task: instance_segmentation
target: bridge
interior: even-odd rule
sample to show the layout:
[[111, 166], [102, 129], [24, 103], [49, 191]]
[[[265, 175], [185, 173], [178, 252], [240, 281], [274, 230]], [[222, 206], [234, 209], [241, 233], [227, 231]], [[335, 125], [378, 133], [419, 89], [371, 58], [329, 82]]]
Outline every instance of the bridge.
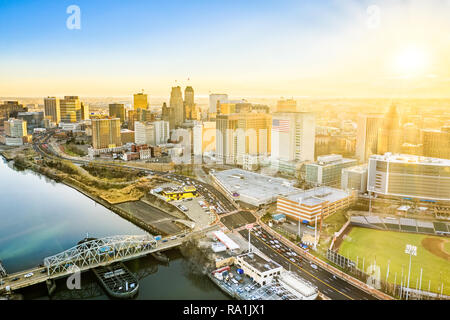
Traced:
[[38, 267], [2, 276], [0, 276], [0, 293], [7, 291], [7, 286], [12, 291], [48, 281], [49, 280], [54, 280], [68, 276], [76, 272], [83, 272], [97, 267], [104, 266], [117, 262], [126, 261], [136, 259], [155, 252], [168, 250], [179, 246], [185, 241], [195, 236], [203, 235], [207, 232], [215, 230], [218, 226], [212, 226], [199, 231], [193, 232], [187, 235], [180, 235], [162, 239], [157, 241], [152, 235], [121, 235], [95, 239], [81, 243], [65, 251], [49, 257], [45, 258], [43, 266]]

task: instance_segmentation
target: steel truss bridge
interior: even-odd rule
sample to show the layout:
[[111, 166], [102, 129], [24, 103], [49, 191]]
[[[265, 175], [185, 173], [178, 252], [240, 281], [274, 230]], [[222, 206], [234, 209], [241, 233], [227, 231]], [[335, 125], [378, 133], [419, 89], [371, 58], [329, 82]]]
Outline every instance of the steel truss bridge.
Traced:
[[92, 240], [80, 244], [56, 255], [44, 259], [44, 265], [47, 269], [49, 276], [67, 272], [72, 273], [81, 270], [89, 269], [97, 266], [109, 264], [115, 262], [127, 260], [140, 256], [145, 255], [157, 248], [157, 241], [150, 235], [129, 236], [128, 235], [115, 236]]

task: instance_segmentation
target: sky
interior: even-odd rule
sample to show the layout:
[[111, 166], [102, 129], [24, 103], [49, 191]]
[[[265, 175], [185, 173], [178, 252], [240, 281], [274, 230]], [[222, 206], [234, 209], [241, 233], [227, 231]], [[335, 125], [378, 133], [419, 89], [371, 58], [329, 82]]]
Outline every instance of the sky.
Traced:
[[[214, 92], [227, 93], [234, 97], [245, 96], [278, 97], [282, 96], [313, 97], [450, 97], [450, 0], [387, 0], [383, 1], [327, 0], [316, 1], [288, 0], [191, 0], [177, 1], [60, 0], [50, 1], [0, 0], [0, 96], [45, 96], [49, 95], [112, 96], [129, 96], [142, 89], [151, 96], [168, 96], [173, 85], [193, 85], [197, 95], [207, 95]], [[69, 29], [66, 21], [75, 22], [67, 8], [75, 4], [80, 10], [80, 29]]]

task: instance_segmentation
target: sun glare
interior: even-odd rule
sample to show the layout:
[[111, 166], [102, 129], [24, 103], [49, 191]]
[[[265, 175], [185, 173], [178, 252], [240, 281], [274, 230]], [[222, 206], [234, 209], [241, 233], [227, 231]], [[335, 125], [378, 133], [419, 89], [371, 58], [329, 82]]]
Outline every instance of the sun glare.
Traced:
[[411, 46], [404, 49], [397, 54], [395, 61], [395, 67], [396, 71], [406, 75], [412, 76], [417, 75], [424, 73], [427, 69], [429, 64], [429, 56], [426, 50], [419, 47], [415, 47]]

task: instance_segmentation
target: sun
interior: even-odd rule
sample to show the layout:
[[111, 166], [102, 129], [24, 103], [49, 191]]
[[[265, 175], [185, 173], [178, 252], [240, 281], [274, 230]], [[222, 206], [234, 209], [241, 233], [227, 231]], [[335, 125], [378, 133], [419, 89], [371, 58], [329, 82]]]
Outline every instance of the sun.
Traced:
[[422, 74], [427, 71], [427, 69], [429, 66], [429, 55], [426, 49], [416, 46], [410, 46], [403, 49], [397, 53], [395, 60], [394, 66], [396, 71], [404, 75], [408, 75], [412, 76]]

